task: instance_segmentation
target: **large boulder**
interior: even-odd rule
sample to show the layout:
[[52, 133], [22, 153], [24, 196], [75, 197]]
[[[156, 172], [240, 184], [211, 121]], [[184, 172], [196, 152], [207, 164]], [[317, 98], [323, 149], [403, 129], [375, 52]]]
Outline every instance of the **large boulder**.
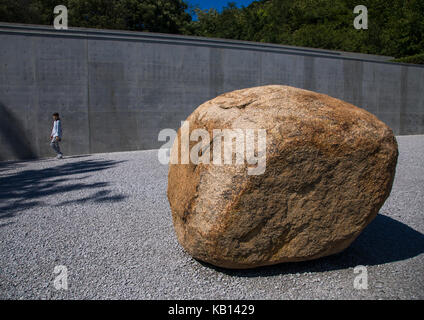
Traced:
[[[248, 268], [279, 263], [314, 259], [340, 252], [349, 246], [361, 232], [374, 218], [389, 195], [394, 177], [398, 154], [397, 144], [391, 129], [372, 114], [353, 105], [326, 95], [287, 86], [272, 85], [234, 91], [219, 96], [202, 104], [187, 118], [188, 132], [201, 128], [205, 129], [213, 140], [213, 129], [266, 129], [266, 166], [263, 171], [255, 174], [248, 170], [251, 165], [246, 162], [229, 164], [201, 163], [181, 163], [187, 150], [183, 148], [182, 127], [179, 131], [171, 151], [171, 161], [168, 178], [168, 195], [175, 230], [179, 242], [188, 253], [198, 259], [220, 267], [233, 268]], [[189, 150], [198, 142], [190, 141]], [[205, 148], [200, 148], [200, 155], [205, 152]]]

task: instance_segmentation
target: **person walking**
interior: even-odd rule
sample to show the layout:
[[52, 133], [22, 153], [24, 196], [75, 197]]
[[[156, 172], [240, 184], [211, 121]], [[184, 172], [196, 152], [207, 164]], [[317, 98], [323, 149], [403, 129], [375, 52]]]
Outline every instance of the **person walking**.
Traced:
[[63, 155], [60, 149], [59, 142], [61, 141], [62, 137], [62, 130], [60, 118], [58, 113], [54, 113], [53, 115], [53, 119], [54, 121], [50, 139], [51, 139], [50, 145], [57, 155], [56, 158], [59, 159], [63, 158]]

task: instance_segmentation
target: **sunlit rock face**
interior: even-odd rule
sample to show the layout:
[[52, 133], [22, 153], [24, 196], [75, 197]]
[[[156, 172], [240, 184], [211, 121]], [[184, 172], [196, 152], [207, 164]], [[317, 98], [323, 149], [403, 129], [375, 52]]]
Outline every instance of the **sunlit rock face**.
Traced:
[[[285, 262], [309, 260], [337, 253], [347, 248], [366, 226], [374, 219], [390, 192], [395, 173], [398, 152], [396, 140], [391, 129], [372, 114], [349, 103], [322, 94], [287, 86], [271, 85], [234, 91], [219, 96], [200, 105], [187, 119], [187, 133], [191, 134], [196, 128], [208, 133], [210, 140], [199, 150], [204, 159], [207, 151], [211, 161], [180, 163], [188, 149], [182, 148], [184, 137], [181, 127], [172, 148], [168, 179], [168, 195], [175, 231], [179, 242], [187, 252], [195, 258], [224, 268], [248, 268]], [[255, 164], [235, 161], [230, 164], [213, 160], [214, 148], [219, 145], [221, 152], [227, 147], [245, 146], [243, 153], [249, 148], [247, 142], [259, 145], [259, 130], [266, 132], [266, 139], [262, 169], [252, 173], [249, 169], [255, 168]], [[255, 139], [248, 141], [247, 135], [224, 146], [224, 140], [214, 134], [214, 129], [228, 129], [246, 132], [253, 129]], [[200, 142], [187, 141], [189, 150]]]

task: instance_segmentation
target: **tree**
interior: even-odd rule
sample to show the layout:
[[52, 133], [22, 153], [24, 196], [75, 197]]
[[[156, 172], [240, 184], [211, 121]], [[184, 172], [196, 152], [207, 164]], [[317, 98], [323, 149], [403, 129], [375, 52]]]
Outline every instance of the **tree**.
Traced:
[[[147, 31], [152, 32], [175, 33], [183, 33], [187, 27], [191, 20], [190, 14], [186, 12], [188, 5], [182, 0], [63, 0], [59, 2], [68, 8], [69, 24], [70, 27], [79, 27], [113, 29]], [[53, 10], [57, 3], [55, 0], [0, 0], [0, 21], [22, 23], [51, 25], [54, 19]]]
[[353, 26], [353, 21], [355, 17], [353, 10], [358, 3], [354, 0], [339, 0], [335, 2], [326, 0], [264, 0], [254, 2], [247, 7], [237, 8], [233, 5], [227, 5], [220, 14], [215, 10], [199, 11], [199, 20], [191, 22], [193, 34], [203, 36], [266, 42], [309, 47], [376, 54], [393, 56], [397, 58], [424, 53], [424, 2], [420, 0], [364, 0], [360, 3], [368, 7], [368, 30], [356, 30]]

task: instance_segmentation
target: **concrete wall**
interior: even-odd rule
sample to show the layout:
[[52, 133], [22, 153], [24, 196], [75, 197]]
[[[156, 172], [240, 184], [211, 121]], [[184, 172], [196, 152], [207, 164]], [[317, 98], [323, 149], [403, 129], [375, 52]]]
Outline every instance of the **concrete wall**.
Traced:
[[52, 156], [49, 139], [52, 122], [51, 114], [56, 111], [61, 114], [64, 136], [62, 147], [65, 155], [158, 148], [164, 143], [157, 141], [159, 131], [164, 128], [176, 128], [201, 103], [219, 94], [237, 89], [268, 84], [285, 84], [320, 92], [345, 100], [368, 110], [392, 127], [396, 134], [424, 134], [424, 67], [384, 62], [385, 57], [245, 42], [143, 33], [103, 31], [88, 29], [74, 29], [66, 31], [57, 31], [48, 27], [8, 24], [0, 23], [0, 160]]

